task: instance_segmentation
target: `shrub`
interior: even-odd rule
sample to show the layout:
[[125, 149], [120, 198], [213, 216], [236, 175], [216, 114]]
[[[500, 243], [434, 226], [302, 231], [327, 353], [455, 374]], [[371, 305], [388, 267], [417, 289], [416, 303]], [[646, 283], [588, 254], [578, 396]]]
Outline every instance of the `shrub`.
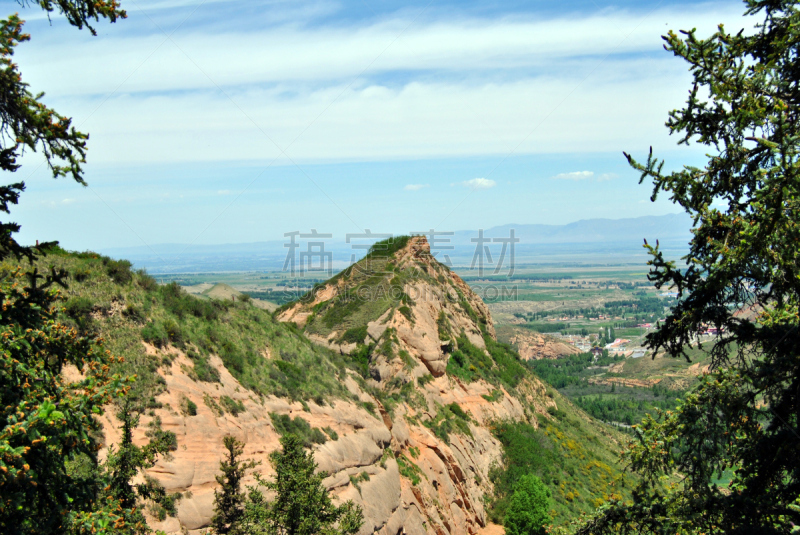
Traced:
[[136, 322], [142, 322], [146, 319], [143, 310], [139, 307], [133, 304], [128, 303], [123, 311], [123, 315], [127, 317]]
[[406, 317], [409, 321], [413, 323], [414, 321], [412, 310], [407, 306], [404, 305], [400, 307], [399, 306], [398, 310], [402, 315]]
[[343, 333], [339, 339], [340, 343], [350, 343], [363, 344], [367, 336], [367, 327], [365, 324], [364, 326], [352, 328], [347, 330]]
[[141, 336], [144, 341], [158, 347], [165, 347], [169, 341], [169, 337], [161, 324], [157, 322], [150, 322], [141, 329]]
[[93, 302], [88, 297], [74, 297], [67, 301], [65, 305], [65, 313], [71, 318], [79, 323], [87, 321], [90, 319], [90, 315], [94, 306]]
[[124, 285], [130, 283], [133, 277], [131, 270], [132, 264], [126, 260], [115, 261], [104, 257], [103, 262], [105, 265], [107, 273], [116, 284]]
[[417, 383], [420, 387], [424, 387], [427, 384], [434, 380], [434, 378], [432, 374], [425, 374], [417, 379]]
[[503, 524], [508, 535], [543, 535], [547, 532], [545, 526], [550, 520], [549, 513], [551, 492], [536, 475], [524, 475], [518, 481], [508, 506]]
[[235, 417], [246, 410], [241, 400], [235, 400], [230, 397], [226, 395], [222, 395], [220, 399], [220, 403], [223, 409], [227, 412], [231, 414]]
[[191, 374], [192, 378], [204, 382], [220, 382], [220, 375], [218, 370], [211, 365], [207, 357], [191, 352], [187, 355], [193, 360], [193, 374]]
[[371, 414], [375, 416], [377, 415], [376, 412], [376, 408], [374, 403], [370, 401], [365, 401], [360, 403], [361, 406]]
[[195, 416], [197, 413], [197, 405], [187, 397], [183, 396], [181, 399], [181, 411], [184, 415], [191, 416]]
[[400, 474], [402, 476], [410, 480], [412, 485], [416, 486], [421, 482], [421, 478], [424, 474], [418, 466], [404, 455], [402, 454], [396, 457]]
[[298, 416], [293, 419], [286, 415], [281, 415], [274, 413], [270, 413], [270, 417], [277, 433], [282, 436], [289, 434], [295, 435], [304, 443], [305, 447], [310, 447], [314, 444], [320, 444], [325, 443], [328, 439], [324, 433], [317, 428], [312, 428], [306, 420]]
[[172, 343], [179, 346], [183, 344], [184, 336], [181, 328], [178, 323], [171, 319], [166, 319], [163, 323], [163, 329], [169, 340]]
[[155, 292], [158, 288], [158, 284], [156, 280], [151, 276], [147, 274], [144, 270], [137, 270], [138, 279], [137, 277], [137, 283], [141, 288], [147, 292]]

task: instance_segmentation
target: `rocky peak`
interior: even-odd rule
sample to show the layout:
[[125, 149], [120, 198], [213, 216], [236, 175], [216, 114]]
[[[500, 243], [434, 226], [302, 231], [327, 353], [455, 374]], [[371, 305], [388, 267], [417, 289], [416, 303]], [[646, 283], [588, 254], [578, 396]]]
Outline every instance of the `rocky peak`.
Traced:
[[405, 383], [430, 373], [436, 378], [444, 374], [449, 357], [458, 347], [458, 339], [464, 337], [479, 348], [485, 349], [485, 337], [496, 337], [489, 309], [462, 279], [431, 255], [429, 243], [424, 236], [396, 238], [375, 244], [366, 257], [302, 298], [279, 311], [278, 319], [297, 323], [312, 340], [346, 354], [361, 351], [368, 351], [370, 375], [379, 385], [396, 378]]

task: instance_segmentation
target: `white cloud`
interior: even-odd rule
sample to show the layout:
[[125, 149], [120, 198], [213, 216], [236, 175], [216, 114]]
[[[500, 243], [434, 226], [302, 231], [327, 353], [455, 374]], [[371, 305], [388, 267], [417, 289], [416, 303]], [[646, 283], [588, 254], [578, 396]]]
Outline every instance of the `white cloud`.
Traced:
[[602, 173], [597, 179], [597, 181], [605, 181], [612, 180], [618, 178], [618, 175], [614, 173]]
[[586, 180], [590, 179], [594, 176], [594, 172], [590, 171], [579, 171], [575, 172], [561, 173], [551, 177], [551, 179], [558, 180]]
[[462, 185], [471, 189], [488, 189], [493, 187], [497, 184], [494, 180], [483, 178], [475, 178], [470, 180], [462, 182]]
[[[146, 34], [106, 32], [98, 39], [75, 39], [72, 33], [39, 32], [36, 39], [19, 50], [18, 60], [33, 90], [47, 90], [47, 104], [74, 118], [75, 127], [91, 133], [92, 162], [109, 164], [230, 161], [273, 161], [278, 165], [308, 162], [352, 161], [515, 154], [619, 151], [673, 143], [662, 126], [668, 110], [682, 106], [690, 80], [683, 63], [663, 53], [655, 59], [640, 54], [660, 50], [665, 20], [674, 28], [697, 26], [701, 33], [718, 22], [740, 22], [742, 8], [714, 6], [657, 11], [643, 19], [641, 14], [613, 10], [589, 17], [535, 18], [526, 16], [492, 19], [463, 18], [414, 22], [398, 16], [351, 24], [325, 25], [287, 24], [233, 34], [214, 27], [182, 28], [172, 36], [177, 46], [149, 27]], [[157, 0], [152, 6], [182, 4], [187, 0]]]
[[[122, 83], [121, 92], [184, 90], [262, 84], [353, 79], [360, 76], [393, 71], [430, 71], [440, 75], [465, 71], [542, 68], [574, 69], [576, 57], [602, 58], [608, 55], [660, 51], [665, 19], [671, 28], [694, 27], [714, 31], [718, 22], [727, 22], [730, 31], [743, 22], [740, 5], [658, 10], [646, 16], [618, 10], [584, 17], [534, 18], [525, 15], [504, 19], [467, 18], [424, 22], [395, 16], [364, 25], [309, 26], [289, 24], [249, 31], [226, 31], [215, 28], [183, 28], [170, 37], [172, 42], [164, 44], [164, 34], [148, 30], [146, 34], [93, 40], [67, 39], [48, 35], [40, 36], [18, 54], [25, 59], [25, 77], [35, 87], [40, 84], [51, 94], [95, 94], [113, 91]], [[84, 76], [69, 76], [78, 71]]]
[[66, 198], [62, 200], [61, 203], [66, 205], [71, 204], [75, 202], [75, 199], [70, 198]]
[[404, 190], [409, 191], [418, 191], [425, 188], [430, 187], [430, 185], [428, 184], [409, 184], [404, 187]]
[[217, 193], [219, 195], [230, 195], [231, 193], [231, 191], [226, 189], [227, 190], [218, 190]]

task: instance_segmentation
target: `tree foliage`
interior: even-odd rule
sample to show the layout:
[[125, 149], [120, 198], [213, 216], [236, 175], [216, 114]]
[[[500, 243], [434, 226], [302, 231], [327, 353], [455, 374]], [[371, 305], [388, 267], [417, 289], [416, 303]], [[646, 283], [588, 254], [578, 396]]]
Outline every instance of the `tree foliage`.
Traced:
[[[102, 430], [95, 417], [122, 387], [121, 379], [109, 377], [109, 366], [114, 360], [96, 341], [58, 323], [55, 301], [59, 292], [53, 287], [62, 281], [64, 274], [56, 272], [43, 276], [34, 270], [29, 273], [18, 270], [0, 275], [0, 436], [0, 530], [4, 533], [59, 533], [72, 522], [74, 513], [93, 511], [96, 488], [93, 480], [73, 477], [68, 468], [68, 462], [82, 456], [95, 462], [99, 446], [96, 437]], [[83, 377], [73, 382], [65, 382], [60, 374], [68, 364], [83, 372]]]
[[[270, 454], [270, 460], [276, 472], [275, 481], [266, 481], [258, 473], [254, 474], [257, 484], [249, 488], [246, 495], [241, 489], [241, 481], [247, 469], [257, 466], [253, 461], [240, 461], [244, 444], [231, 437], [224, 438], [228, 456], [220, 465], [223, 474], [216, 478], [223, 490], [215, 494], [216, 502], [212, 527], [214, 534], [281, 535], [311, 535], [323, 533], [329, 535], [351, 535], [357, 533], [363, 523], [363, 511], [351, 501], [335, 507], [322, 481], [328, 475], [324, 472], [316, 472], [317, 466], [311, 453], [304, 451], [304, 440], [289, 432], [281, 438], [281, 449]], [[276, 496], [272, 502], [267, 502], [262, 489], [274, 492]]]
[[[0, 271], [0, 464], [0, 532], [5, 534], [110, 533], [123, 528], [126, 522], [114, 497], [99, 501], [97, 478], [74, 471], [71, 465], [84, 461], [96, 469], [101, 428], [95, 417], [114, 396], [123, 393], [124, 381], [109, 374], [109, 367], [115, 360], [98, 341], [57, 322], [59, 287], [65, 285], [67, 274], [52, 268], [49, 273], [20, 269]], [[13, 172], [20, 168], [17, 159], [25, 149], [41, 150], [54, 177], [69, 176], [81, 184], [87, 136], [71, 127], [71, 121], [41, 103], [42, 94], [32, 94], [12, 59], [16, 45], [31, 38], [22, 32], [23, 22], [15, 14], [0, 22], [0, 171]], [[65, 15], [70, 23], [78, 27], [88, 26], [89, 19], [125, 17], [114, 0], [41, 0], [38, 4], [49, 12], [56, 11]], [[46, 251], [50, 244], [30, 248], [17, 243], [13, 236], [20, 228], [13, 222], [0, 222], [0, 260], [32, 260]], [[26, 186], [21, 182], [0, 186], [0, 211], [8, 214]], [[68, 366], [78, 372], [70, 382], [61, 374]]]
[[244, 443], [232, 436], [228, 435], [223, 438], [223, 444], [227, 451], [227, 457], [220, 462], [221, 474], [215, 477], [221, 487], [220, 491], [215, 491], [215, 510], [211, 524], [213, 532], [218, 535], [223, 535], [245, 533], [242, 529], [244, 514], [245, 494], [241, 489], [242, 482], [247, 470], [256, 466], [256, 462], [240, 460], [244, 450]]
[[105, 465], [106, 473], [104, 481], [108, 496], [119, 504], [127, 533], [141, 534], [150, 532], [138, 502], [142, 500], [150, 500], [165, 514], [176, 515], [175, 506], [180, 497], [180, 493], [168, 494], [162, 485], [152, 477], [144, 476], [144, 482], [136, 484], [132, 481], [145, 470], [153, 467], [159, 455], [169, 454], [174, 448], [169, 436], [163, 431], [154, 433], [146, 445], [138, 446], [133, 443], [133, 431], [139, 424], [139, 415], [132, 412], [130, 402], [126, 400], [117, 415], [121, 422], [122, 437], [117, 448], [110, 447]]
[[545, 527], [550, 521], [549, 513], [551, 493], [549, 489], [537, 476], [530, 474], [520, 478], [510, 499], [503, 524], [507, 535], [543, 535], [547, 532]]
[[288, 434], [281, 438], [281, 449], [270, 454], [270, 460], [276, 472], [274, 481], [266, 483], [266, 489], [276, 492], [276, 497], [267, 509], [266, 522], [269, 533], [277, 535], [311, 535], [319, 533], [326, 533], [332, 535], [348, 535], [356, 533], [363, 523], [363, 514], [360, 507], [349, 501], [340, 506], [334, 506], [326, 488], [322, 485], [322, 481], [328, 474], [324, 472], [316, 472], [317, 465], [311, 453], [304, 450], [302, 441], [294, 435]]
[[[615, 504], [604, 511], [580, 533], [789, 533], [791, 522], [800, 523], [798, 509], [792, 505], [800, 494], [800, 359], [800, 246], [800, 162], [798, 156], [800, 97], [798, 58], [800, 15], [796, 1], [746, 0], [746, 15], [760, 17], [754, 33], [728, 34], [722, 25], [709, 39], [699, 39], [694, 30], [665, 36], [666, 49], [688, 62], [694, 81], [685, 108], [671, 112], [667, 125], [672, 133], [682, 134], [680, 142], [704, 144], [711, 153], [704, 168], [687, 167], [667, 174], [652, 152], [643, 165], [628, 156], [631, 165], [654, 183], [653, 199], [665, 192], [694, 218], [694, 234], [684, 267], [665, 259], [658, 246], [648, 246], [652, 256], [650, 278], [659, 287], [675, 288], [679, 301], [660, 328], [648, 336], [648, 347], [676, 356], [686, 355], [696, 333], [706, 326], [716, 327], [721, 333], [711, 347], [712, 371], [676, 412], [644, 421], [627, 455], [633, 469], [643, 475], [632, 505]], [[717, 479], [726, 472], [732, 476], [727, 489], [717, 485]], [[665, 476], [680, 474], [681, 483], [665, 484]]]

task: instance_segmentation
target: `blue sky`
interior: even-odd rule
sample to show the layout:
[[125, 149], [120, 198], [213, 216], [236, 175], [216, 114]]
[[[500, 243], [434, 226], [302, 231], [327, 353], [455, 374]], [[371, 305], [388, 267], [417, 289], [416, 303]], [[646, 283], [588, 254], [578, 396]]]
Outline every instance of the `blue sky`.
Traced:
[[683, 104], [691, 80], [684, 64], [663, 50], [660, 36], [669, 29], [695, 28], [709, 35], [721, 21], [731, 30], [754, 25], [742, 17], [742, 2], [590, 1], [554, 2], [322, 1], [122, 0], [130, 18], [113, 25], [98, 23], [98, 37], [72, 29], [55, 17], [51, 23], [39, 12], [4, 0], [5, 12], [19, 11], [33, 40], [20, 46], [16, 55], [25, 80], [61, 113], [73, 117], [76, 127], [91, 134], [86, 176], [89, 188], [49, 178], [37, 154], [28, 154], [18, 175], [29, 187], [13, 216], [22, 226], [22, 241], [58, 239], [69, 249], [96, 249], [164, 243], [231, 243], [281, 239], [285, 232], [315, 228], [338, 236], [363, 230], [398, 233], [434, 228], [441, 230], [476, 229], [511, 223], [565, 223], [588, 218], [622, 218], [678, 212], [666, 199], [650, 203], [650, 190], [624, 162], [622, 150], [644, 158], [650, 145], [673, 166], [702, 163], [703, 148], [679, 147], [663, 126], [669, 111]]

